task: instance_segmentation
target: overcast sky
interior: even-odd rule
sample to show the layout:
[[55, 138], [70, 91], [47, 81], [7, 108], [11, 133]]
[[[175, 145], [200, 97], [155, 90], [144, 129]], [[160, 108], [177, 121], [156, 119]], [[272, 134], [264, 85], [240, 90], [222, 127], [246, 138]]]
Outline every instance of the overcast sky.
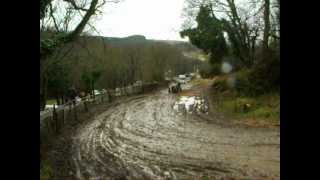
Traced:
[[96, 22], [95, 21], [96, 28], [102, 36], [121, 37], [126, 37], [132, 35], [144, 35], [147, 39], [168, 40], [182, 40], [179, 34], [179, 31], [183, 22], [181, 16], [184, 0], [124, 0], [119, 3], [109, 3], [105, 4], [104, 8], [104, 12]]

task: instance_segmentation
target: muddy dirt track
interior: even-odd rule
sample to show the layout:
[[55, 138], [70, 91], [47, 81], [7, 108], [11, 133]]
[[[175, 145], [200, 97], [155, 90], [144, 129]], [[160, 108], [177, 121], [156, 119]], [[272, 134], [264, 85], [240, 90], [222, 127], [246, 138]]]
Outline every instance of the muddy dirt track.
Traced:
[[153, 94], [135, 97], [109, 108], [88, 123], [84, 124], [73, 133], [70, 144], [70, 159], [73, 175], [78, 179], [196, 179], [200, 177], [207, 177], [211, 179], [255, 179], [280, 179], [280, 135], [279, 128], [266, 129], [224, 126], [203, 120], [198, 116], [191, 114], [177, 114], [172, 107], [178, 96], [172, 94], [168, 94], [166, 89]]

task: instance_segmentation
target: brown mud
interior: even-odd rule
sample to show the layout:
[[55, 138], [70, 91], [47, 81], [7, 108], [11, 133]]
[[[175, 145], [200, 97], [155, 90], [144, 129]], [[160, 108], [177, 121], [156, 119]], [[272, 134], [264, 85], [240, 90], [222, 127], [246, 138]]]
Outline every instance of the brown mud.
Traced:
[[57, 140], [56, 147], [51, 152], [51, 159], [58, 172], [57, 179], [158, 179], [198, 179], [203, 176], [212, 179], [280, 179], [280, 133], [279, 128], [250, 128], [234, 125], [227, 125], [213, 122], [221, 122], [225, 120], [216, 116], [206, 121], [206, 116], [194, 114], [178, 114], [172, 107], [178, 95], [168, 94], [166, 89], [154, 93], [124, 100], [100, 111], [94, 117], [78, 126], [71, 132]]

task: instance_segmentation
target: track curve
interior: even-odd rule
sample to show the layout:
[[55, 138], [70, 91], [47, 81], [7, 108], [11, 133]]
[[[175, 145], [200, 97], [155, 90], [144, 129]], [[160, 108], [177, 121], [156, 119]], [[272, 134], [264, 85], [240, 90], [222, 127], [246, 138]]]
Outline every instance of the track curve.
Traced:
[[156, 94], [143, 96], [115, 106], [98, 115], [94, 120], [77, 130], [72, 142], [72, 158], [77, 179], [190, 179], [204, 175], [218, 179], [224, 177], [244, 177], [248, 179], [270, 178], [279, 179], [280, 169], [280, 137], [278, 129], [253, 129], [222, 127], [215, 124], [210, 124], [193, 115], [180, 115], [175, 112], [172, 107], [176, 99], [175, 95], [168, 94], [164, 91], [160, 91]]

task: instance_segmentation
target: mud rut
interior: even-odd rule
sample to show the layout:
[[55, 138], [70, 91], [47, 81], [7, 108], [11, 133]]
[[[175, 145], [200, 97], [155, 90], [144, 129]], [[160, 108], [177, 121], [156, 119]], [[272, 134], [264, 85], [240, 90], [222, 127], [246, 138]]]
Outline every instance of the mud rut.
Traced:
[[165, 90], [153, 95], [149, 95], [134, 99], [128, 102], [119, 104], [98, 115], [94, 120], [80, 128], [73, 134], [71, 145], [71, 162], [75, 176], [79, 179], [192, 179], [204, 175], [213, 179], [221, 179], [221, 177], [233, 177], [249, 179], [279, 179], [280, 169], [280, 137], [279, 129], [249, 129], [237, 127], [223, 127], [214, 123], [209, 123], [194, 115], [179, 115], [172, 108], [176, 99], [176, 95], [169, 95]]
[[177, 97], [164, 90], [153, 94], [131, 98], [123, 103], [118, 103], [99, 114], [91, 120], [81, 124], [66, 137], [56, 140], [61, 147], [56, 147], [51, 153], [57, 172], [70, 171], [57, 179], [96, 179], [106, 180], [111, 179], [195, 179], [206, 176], [210, 179], [230, 179], [230, 177], [237, 179], [280, 179], [280, 134], [279, 129], [263, 129], [222, 126], [217, 123], [206, 121], [195, 115], [190, 114], [182, 115], [174, 111], [172, 107]]

